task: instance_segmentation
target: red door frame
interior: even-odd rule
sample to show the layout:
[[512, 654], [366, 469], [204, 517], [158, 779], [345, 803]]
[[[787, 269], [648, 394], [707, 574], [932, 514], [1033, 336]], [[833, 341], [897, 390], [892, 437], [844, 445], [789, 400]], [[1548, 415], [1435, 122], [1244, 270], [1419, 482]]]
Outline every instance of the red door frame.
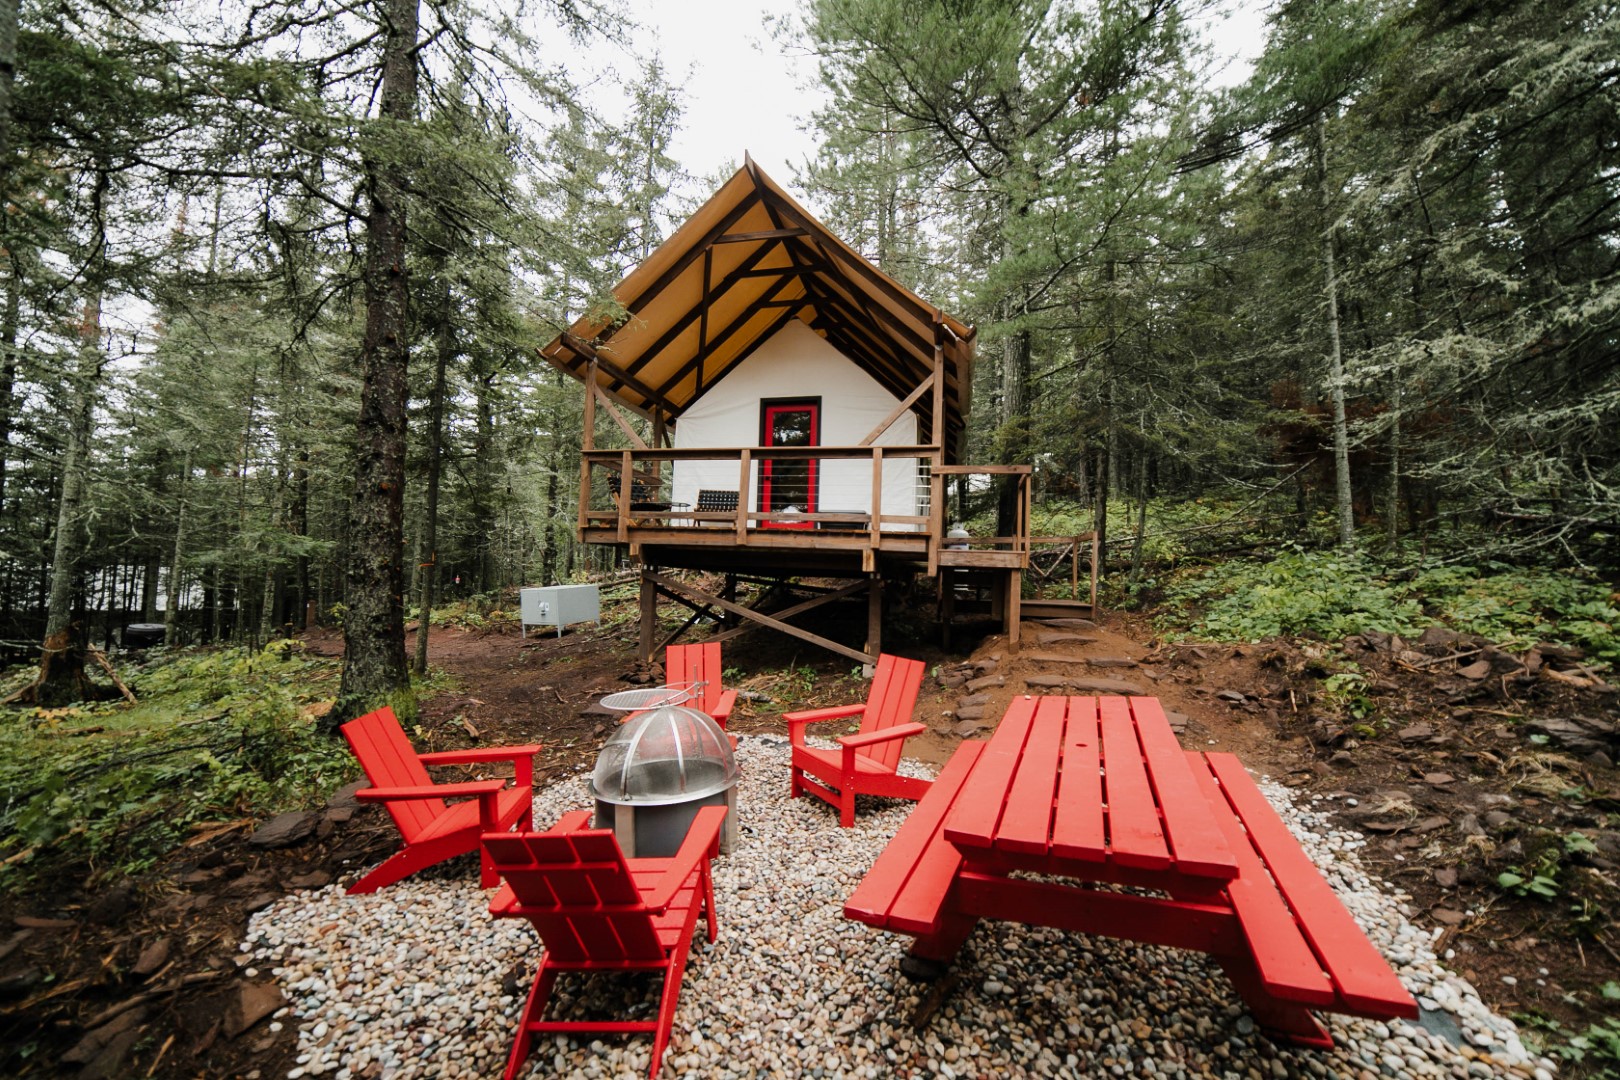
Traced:
[[[773, 445], [774, 418], [783, 413], [806, 412], [810, 413], [810, 440], [808, 445], [819, 446], [820, 398], [802, 399], [770, 399], [761, 401], [761, 446], [768, 447]], [[759, 510], [763, 513], [777, 512], [772, 502], [772, 460], [764, 459], [760, 464]], [[807, 460], [806, 505], [799, 508], [806, 513], [815, 513], [818, 500], [817, 485], [819, 460], [812, 458]], [[766, 521], [760, 527], [775, 528], [810, 529], [814, 526], [812, 522], [796, 522]]]

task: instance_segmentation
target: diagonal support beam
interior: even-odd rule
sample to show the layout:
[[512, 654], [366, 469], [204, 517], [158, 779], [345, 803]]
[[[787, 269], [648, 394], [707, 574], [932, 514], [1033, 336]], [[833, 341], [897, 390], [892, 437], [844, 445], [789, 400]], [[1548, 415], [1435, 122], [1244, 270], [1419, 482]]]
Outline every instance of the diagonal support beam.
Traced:
[[622, 415], [611, 398], [598, 383], [592, 382], [590, 387], [616, 424], [637, 449], [644, 450], [650, 449]]
[[649, 573], [648, 578], [674, 599], [684, 596], [696, 602], [720, 608], [740, 617], [813, 644], [863, 664], [876, 663], [877, 658], [743, 606], [702, 591], [663, 575]]
[[[848, 586], [819, 595], [774, 613], [774, 617], [783, 621], [824, 605], [856, 595], [869, 587], [867, 581], [860, 581]], [[712, 636], [711, 640], [720, 641], [735, 637], [752, 630], [753, 626], [741, 626]]]
[[870, 446], [880, 437], [926, 393], [935, 385], [936, 374], [932, 374], [915, 388], [909, 396], [902, 401], [856, 445], [862, 446]]

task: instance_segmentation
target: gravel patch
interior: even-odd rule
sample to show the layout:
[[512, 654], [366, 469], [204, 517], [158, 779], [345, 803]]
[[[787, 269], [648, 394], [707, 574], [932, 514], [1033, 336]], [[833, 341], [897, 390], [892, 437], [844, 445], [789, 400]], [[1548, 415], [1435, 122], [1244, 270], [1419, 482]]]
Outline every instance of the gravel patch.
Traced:
[[[1468, 983], [1445, 969], [1430, 947], [1432, 936], [1409, 922], [1399, 892], [1362, 871], [1355, 853], [1363, 838], [1333, 830], [1328, 816], [1263, 778], [1260, 786], [1426, 1011], [1424, 1025], [1324, 1016], [1338, 1045], [1329, 1052], [1276, 1046], [1258, 1030], [1212, 959], [1197, 954], [998, 922], [982, 922], [957, 959], [949, 989], [920, 1030], [912, 1022], [932, 987], [902, 977], [899, 965], [910, 940], [846, 920], [841, 905], [908, 813], [911, 804], [863, 799], [855, 829], [838, 829], [835, 810], [812, 799], [789, 800], [787, 741], [760, 735], [742, 741], [741, 833], [735, 852], [714, 862], [720, 940], [693, 949], [663, 1074], [721, 1077], [1084, 1076], [1274, 1080], [1303, 1076], [1364, 1080], [1386, 1077], [1552, 1077], [1554, 1064], [1529, 1054], [1511, 1022], [1491, 1013]], [[240, 949], [244, 966], [273, 969], [291, 1002], [274, 1020], [298, 1025], [299, 1063], [288, 1077], [499, 1077], [538, 958], [539, 942], [526, 921], [490, 919], [470, 857], [369, 896], [346, 897], [338, 885], [286, 897], [254, 916]], [[525, 1076], [645, 1077], [652, 1037], [540, 1039]], [[598, 1017], [604, 1009], [655, 1013], [654, 977], [624, 978], [563, 979], [554, 998], [560, 1008]], [[537, 795], [535, 821], [544, 828], [567, 811], [591, 805], [583, 774]]]

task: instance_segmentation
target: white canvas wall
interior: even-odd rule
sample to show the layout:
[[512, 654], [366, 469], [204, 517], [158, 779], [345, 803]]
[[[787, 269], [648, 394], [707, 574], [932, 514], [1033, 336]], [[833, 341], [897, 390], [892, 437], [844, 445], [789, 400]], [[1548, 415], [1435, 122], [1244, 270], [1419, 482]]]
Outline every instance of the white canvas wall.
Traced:
[[[682, 448], [730, 448], [759, 446], [762, 399], [820, 398], [820, 446], [856, 446], [899, 402], [868, 374], [798, 320], [792, 320], [699, 399], [678, 419], [673, 445]], [[868, 460], [821, 461], [819, 512], [870, 512], [872, 467]], [[699, 489], [737, 490], [739, 465], [733, 461], [678, 461], [673, 465], [672, 500], [696, 505]], [[916, 458], [885, 461], [882, 488], [883, 514], [921, 515], [925, 501], [919, 482]], [[919, 441], [916, 416], [909, 411], [876, 441], [880, 445], [916, 445]], [[747, 493], [749, 509], [757, 510], [758, 467], [756, 462]], [[889, 525], [888, 529], [919, 530], [920, 526]]]

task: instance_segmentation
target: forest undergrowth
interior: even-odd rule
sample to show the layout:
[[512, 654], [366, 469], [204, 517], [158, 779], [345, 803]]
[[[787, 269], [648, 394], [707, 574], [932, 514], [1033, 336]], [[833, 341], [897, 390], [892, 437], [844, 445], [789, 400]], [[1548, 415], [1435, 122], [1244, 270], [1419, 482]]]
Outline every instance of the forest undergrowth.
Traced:
[[[333, 660], [303, 655], [296, 642], [282, 640], [256, 652], [244, 649], [159, 651], [120, 670], [140, 701], [133, 706], [120, 699], [49, 709], [14, 710], [0, 725], [0, 789], [7, 793], [0, 807], [0, 893], [14, 891], [51, 872], [74, 870], [96, 879], [114, 880], [140, 872], [176, 848], [205, 839], [233, 823], [318, 804], [359, 771], [343, 743], [317, 734], [315, 721], [335, 691], [339, 668]], [[7, 693], [31, 677], [31, 668], [11, 673], [0, 690]]]

